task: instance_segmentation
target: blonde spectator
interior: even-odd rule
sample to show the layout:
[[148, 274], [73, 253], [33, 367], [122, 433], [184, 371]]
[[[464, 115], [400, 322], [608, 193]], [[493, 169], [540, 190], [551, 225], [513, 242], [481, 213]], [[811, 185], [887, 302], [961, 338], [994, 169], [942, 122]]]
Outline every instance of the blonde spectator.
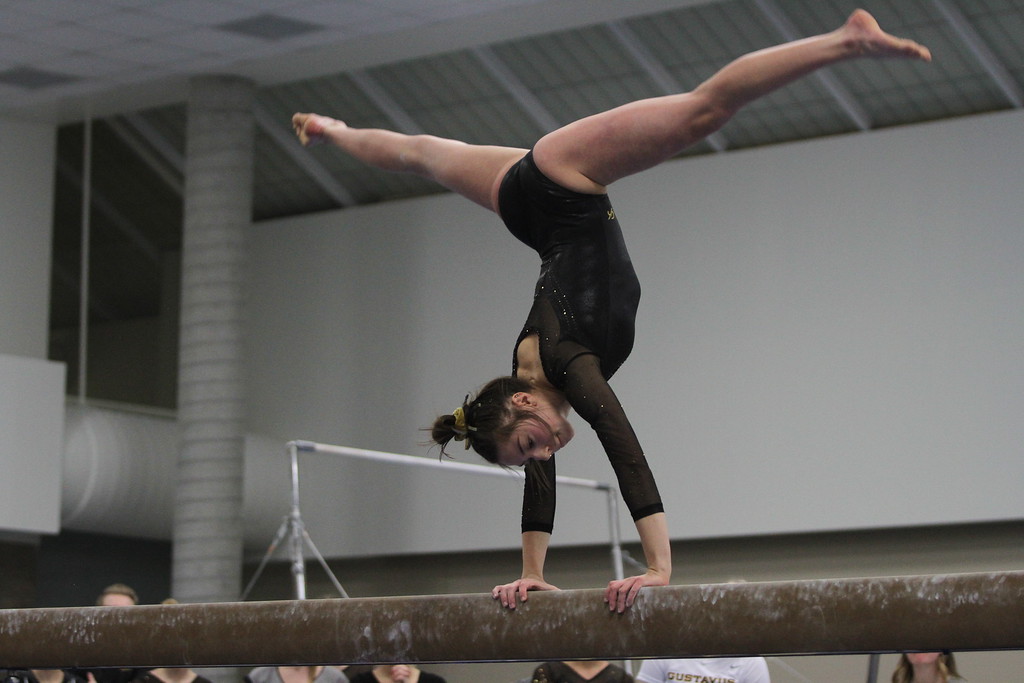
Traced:
[[896, 669], [892, 676], [892, 683], [951, 683], [964, 680], [957, 670], [955, 659], [953, 653], [933, 652], [916, 652], [902, 654]]

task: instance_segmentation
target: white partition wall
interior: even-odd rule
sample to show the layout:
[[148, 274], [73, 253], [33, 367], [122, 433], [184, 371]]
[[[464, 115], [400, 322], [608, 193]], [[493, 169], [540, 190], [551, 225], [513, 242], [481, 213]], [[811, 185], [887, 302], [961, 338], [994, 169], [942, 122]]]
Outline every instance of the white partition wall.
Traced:
[[0, 530], [34, 533], [58, 533], [60, 526], [61, 474], [61, 457], [63, 446], [64, 390], [64, 365], [52, 362], [0, 354], [0, 479]]

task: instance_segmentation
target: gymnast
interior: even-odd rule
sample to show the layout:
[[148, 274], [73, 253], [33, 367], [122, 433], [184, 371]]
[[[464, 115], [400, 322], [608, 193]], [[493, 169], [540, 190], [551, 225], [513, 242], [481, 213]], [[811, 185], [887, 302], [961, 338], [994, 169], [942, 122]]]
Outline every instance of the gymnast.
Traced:
[[821, 67], [859, 57], [891, 57], [930, 60], [930, 52], [918, 43], [886, 34], [870, 14], [858, 9], [835, 31], [750, 53], [727, 65], [691, 92], [641, 100], [578, 120], [541, 137], [531, 150], [470, 144], [426, 135], [407, 135], [385, 130], [352, 128], [338, 120], [312, 113], [296, 113], [291, 121], [302, 145], [326, 141], [365, 163], [381, 169], [424, 176], [498, 214], [513, 235], [539, 253], [542, 263], [531, 311], [513, 349], [512, 375], [493, 380], [451, 413], [438, 417], [431, 431], [443, 454], [450, 441], [463, 441], [485, 459], [503, 466], [524, 466], [526, 473], [522, 522], [522, 571], [520, 579], [494, 587], [491, 595], [509, 609], [528, 599], [528, 591], [557, 589], [544, 580], [543, 569], [554, 518], [554, 453], [569, 443], [575, 433], [567, 418], [571, 408], [595, 430], [616, 474], [619, 486], [639, 534], [647, 566], [645, 573], [608, 583], [604, 598], [611, 611], [622, 612], [633, 603], [642, 586], [668, 585], [671, 574], [671, 552], [664, 510], [655, 481], [633, 429], [608, 382], [631, 351], [640, 289], [605, 188], [616, 180], [662, 163], [720, 128], [744, 105]]

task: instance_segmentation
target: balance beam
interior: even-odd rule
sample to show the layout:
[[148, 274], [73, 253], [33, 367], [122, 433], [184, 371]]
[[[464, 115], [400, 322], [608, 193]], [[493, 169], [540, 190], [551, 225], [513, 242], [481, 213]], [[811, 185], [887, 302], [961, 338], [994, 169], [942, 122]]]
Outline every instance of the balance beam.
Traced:
[[603, 603], [603, 589], [531, 593], [528, 602], [515, 610], [504, 609], [487, 594], [169, 605], [0, 610], [0, 667], [16, 668], [227, 666], [524, 661], [714, 656], [865, 653], [907, 651], [1024, 649], [1024, 572], [1007, 572], [828, 580], [674, 586], [643, 589], [635, 605], [624, 614], [610, 613]]

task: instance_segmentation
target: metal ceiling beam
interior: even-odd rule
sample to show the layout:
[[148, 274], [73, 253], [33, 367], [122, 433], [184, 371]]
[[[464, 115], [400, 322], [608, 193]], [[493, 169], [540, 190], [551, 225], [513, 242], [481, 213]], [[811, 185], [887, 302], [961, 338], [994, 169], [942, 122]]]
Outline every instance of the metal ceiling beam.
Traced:
[[256, 124], [274, 143], [279, 149], [287, 155], [326, 193], [340, 206], [351, 206], [357, 203], [351, 192], [334, 178], [328, 170], [302, 147], [290, 128], [285, 128], [284, 124], [273, 117], [261, 105], [255, 104], [254, 109], [254, 117]]
[[1012, 76], [992, 50], [986, 45], [977, 32], [960, 10], [946, 0], [932, 0], [937, 9], [946, 20], [1010, 102], [1016, 108], [1024, 107], [1024, 93]]
[[151, 125], [144, 117], [138, 114], [127, 114], [122, 118], [149, 143], [178, 174], [184, 176], [185, 162], [184, 153], [180, 151]]
[[[665, 95], [681, 93], [691, 89], [686, 87], [671, 75], [660, 61], [656, 59], [650, 51], [629, 27], [621, 21], [606, 22], [607, 27], [621, 45], [625, 49]], [[724, 152], [728, 147], [727, 138], [720, 132], [715, 132], [705, 138], [709, 145], [717, 152]]]
[[410, 135], [422, 134], [426, 131], [416, 122], [408, 112], [395, 101], [377, 81], [364, 70], [356, 70], [346, 74], [367, 97], [394, 123], [397, 130]]
[[[819, 70], [812, 74], [837, 102], [847, 116], [860, 131], [871, 130], [872, 122], [867, 112], [835, 77], [829, 71]], [[754, 0], [754, 2], [781, 35], [786, 42], [802, 38], [795, 26], [774, 0]]]
[[179, 667], [570, 660], [919, 651], [1024, 649], [1024, 571], [983, 573], [646, 587], [623, 615], [608, 610], [602, 589], [537, 592], [513, 611], [503, 607], [489, 593], [370, 598], [0, 610], [0, 631], [3, 635], [2, 665], [12, 668]]
[[512, 71], [489, 46], [480, 46], [471, 51], [484, 67], [501, 85], [505, 90], [544, 133], [548, 133], [558, 128], [562, 125], [522, 81]]
[[[119, 118], [127, 127], [118, 125], [118, 118], [112, 119], [112, 124], [115, 128], [115, 132], [131, 145], [138, 155], [152, 167], [179, 196], [183, 195], [185, 160], [183, 154], [161, 134], [140, 114], [129, 114]], [[131, 133], [139, 136], [149, 147], [135, 143], [135, 138]], [[149, 149], [155, 150], [152, 154]]]

